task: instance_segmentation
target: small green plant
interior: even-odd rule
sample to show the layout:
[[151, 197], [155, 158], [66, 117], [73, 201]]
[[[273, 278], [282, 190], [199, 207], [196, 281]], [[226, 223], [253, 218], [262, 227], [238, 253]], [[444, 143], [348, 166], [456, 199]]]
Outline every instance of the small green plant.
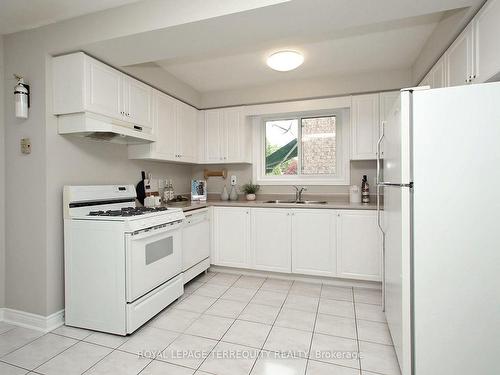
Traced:
[[245, 184], [241, 187], [242, 191], [246, 194], [255, 194], [259, 191], [260, 187], [261, 186], [257, 184], [253, 184], [250, 182], [246, 184]]

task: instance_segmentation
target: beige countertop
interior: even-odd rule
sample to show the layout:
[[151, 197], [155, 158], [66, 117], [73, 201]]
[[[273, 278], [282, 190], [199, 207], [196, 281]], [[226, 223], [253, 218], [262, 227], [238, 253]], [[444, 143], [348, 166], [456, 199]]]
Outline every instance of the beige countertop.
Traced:
[[219, 199], [210, 199], [205, 202], [193, 202], [189, 201], [185, 206], [174, 206], [177, 207], [181, 207], [185, 212], [212, 206], [230, 207], [277, 208], [292, 208], [305, 209], [309, 208], [320, 209], [339, 209], [362, 210], [377, 210], [376, 197], [371, 197], [370, 204], [354, 203], [350, 203], [348, 196], [324, 197], [304, 197], [305, 200], [316, 200], [327, 201], [327, 204], [306, 204], [284, 203], [266, 203], [264, 201], [278, 199], [283, 200], [290, 199], [290, 197], [274, 196], [270, 198], [266, 196], [253, 201], [249, 201], [242, 199], [235, 201], [222, 201]]

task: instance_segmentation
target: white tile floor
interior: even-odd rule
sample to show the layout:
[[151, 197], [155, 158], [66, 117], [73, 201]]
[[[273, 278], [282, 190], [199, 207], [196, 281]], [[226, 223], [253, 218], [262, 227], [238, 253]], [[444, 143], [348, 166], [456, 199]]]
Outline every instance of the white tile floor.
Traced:
[[185, 286], [184, 296], [131, 336], [123, 337], [64, 326], [44, 335], [36, 331], [0, 323], [0, 375], [34, 374], [57, 375], [99, 374], [140, 375], [284, 375], [398, 375], [399, 371], [386, 322], [380, 306], [380, 293], [374, 290], [340, 287], [295, 281], [210, 272], [200, 276]]

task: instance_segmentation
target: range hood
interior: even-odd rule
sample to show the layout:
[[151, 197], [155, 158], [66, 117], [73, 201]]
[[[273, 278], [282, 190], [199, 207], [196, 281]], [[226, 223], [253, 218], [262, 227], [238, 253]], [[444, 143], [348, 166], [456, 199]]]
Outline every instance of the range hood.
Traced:
[[99, 141], [124, 144], [141, 144], [153, 142], [155, 139], [151, 128], [136, 126], [130, 123], [122, 122], [103, 116], [88, 112], [79, 112], [81, 113], [67, 114], [58, 116], [58, 130], [59, 134], [63, 134], [77, 136]]

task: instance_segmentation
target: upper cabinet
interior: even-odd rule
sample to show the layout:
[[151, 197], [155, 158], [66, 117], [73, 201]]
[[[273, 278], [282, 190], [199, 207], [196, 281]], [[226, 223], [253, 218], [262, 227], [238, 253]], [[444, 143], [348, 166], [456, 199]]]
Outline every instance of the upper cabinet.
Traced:
[[98, 61], [82, 53], [77, 53], [53, 58], [54, 103], [53, 110], [54, 115], [60, 115], [84, 112], [90, 112], [126, 123], [130, 123], [135, 126], [151, 128], [153, 124], [153, 117], [152, 88]]
[[428, 85], [432, 88], [463, 85], [474, 83], [482, 83], [496, 78], [500, 72], [500, 50], [497, 39], [500, 32], [500, 0], [488, 0], [474, 18], [421, 82], [421, 86]]
[[251, 148], [250, 148], [252, 136], [250, 125], [246, 121], [244, 107], [234, 107], [232, 108], [218, 109], [201, 111], [200, 138], [199, 148], [200, 152], [199, 162], [205, 164], [244, 163], [251, 163]]
[[420, 86], [428, 86], [431, 88], [437, 88], [446, 87], [447, 85], [446, 61], [444, 55], [434, 66], [431, 70], [425, 77], [420, 84]]
[[446, 53], [446, 67], [448, 86], [454, 86], [471, 83], [474, 78], [473, 55], [473, 28], [470, 24], [455, 41]]
[[197, 134], [196, 129], [198, 121], [198, 111], [194, 108], [171, 97], [160, 92], [154, 91], [154, 98], [153, 133], [156, 137], [156, 142], [150, 144], [132, 145], [128, 147], [129, 158], [134, 159], [146, 159], [177, 162], [194, 163], [197, 161], [196, 145], [197, 139]]
[[498, 37], [500, 34], [500, 0], [489, 0], [478, 13], [474, 20], [475, 40], [475, 63], [476, 67], [475, 78], [476, 82], [484, 82], [490, 79], [500, 72], [500, 51]]
[[379, 94], [369, 94], [365, 95], [352, 96], [351, 119], [351, 160], [361, 160], [376, 159], [377, 147], [377, 143], [379, 135]]

